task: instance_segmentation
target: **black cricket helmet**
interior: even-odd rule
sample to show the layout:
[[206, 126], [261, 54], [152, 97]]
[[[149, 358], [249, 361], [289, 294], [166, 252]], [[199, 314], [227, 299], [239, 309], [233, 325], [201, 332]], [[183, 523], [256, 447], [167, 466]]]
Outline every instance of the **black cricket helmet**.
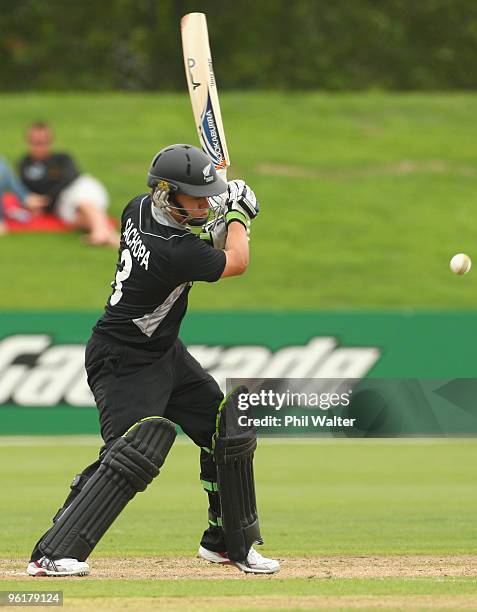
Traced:
[[164, 148], [156, 154], [149, 169], [147, 185], [152, 188], [158, 188], [169, 191], [172, 195], [181, 193], [195, 197], [206, 197], [217, 196], [227, 191], [227, 183], [219, 177], [211, 160], [203, 151], [196, 147], [186, 144], [175, 144]]

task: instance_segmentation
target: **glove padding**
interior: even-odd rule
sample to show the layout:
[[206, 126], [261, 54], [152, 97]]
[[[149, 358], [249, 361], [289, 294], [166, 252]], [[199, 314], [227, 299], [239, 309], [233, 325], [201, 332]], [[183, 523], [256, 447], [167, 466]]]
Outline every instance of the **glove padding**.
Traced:
[[[224, 250], [228, 232], [228, 227], [225, 216], [222, 216], [217, 219], [210, 221], [204, 225], [203, 230], [199, 235], [200, 239], [204, 240], [210, 244], [213, 248]], [[250, 223], [247, 219], [247, 239], [250, 240]]]
[[228, 196], [226, 202], [226, 210], [225, 219], [227, 226], [233, 221], [240, 221], [248, 231], [250, 225], [250, 221], [258, 215], [259, 211], [259, 205], [254, 193], [244, 181], [240, 180], [233, 180], [228, 182]]
[[224, 249], [227, 236], [227, 227], [225, 217], [223, 215], [217, 219], [210, 221], [203, 226], [203, 231], [201, 232], [199, 237], [203, 240], [207, 241], [211, 246], [217, 249]]

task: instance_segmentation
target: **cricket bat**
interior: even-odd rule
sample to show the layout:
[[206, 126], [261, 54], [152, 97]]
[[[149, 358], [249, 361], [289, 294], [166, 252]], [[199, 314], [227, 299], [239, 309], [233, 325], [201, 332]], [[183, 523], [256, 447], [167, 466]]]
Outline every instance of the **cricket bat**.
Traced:
[[205, 13], [188, 13], [181, 19], [181, 32], [185, 70], [195, 123], [202, 149], [211, 159], [219, 175], [225, 180], [227, 169], [230, 163], [225, 137], [211, 55], [206, 18]]

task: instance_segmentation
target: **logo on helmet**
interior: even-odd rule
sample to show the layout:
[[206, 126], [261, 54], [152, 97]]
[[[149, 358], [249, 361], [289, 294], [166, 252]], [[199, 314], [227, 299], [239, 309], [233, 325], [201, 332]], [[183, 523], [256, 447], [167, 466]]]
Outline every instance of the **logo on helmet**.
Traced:
[[158, 187], [165, 190], [169, 189], [170, 186], [168, 182], [163, 180], [160, 180], [158, 183]]
[[204, 176], [204, 181], [207, 182], [213, 181], [214, 177], [210, 174], [211, 168], [211, 162], [204, 167], [202, 171]]

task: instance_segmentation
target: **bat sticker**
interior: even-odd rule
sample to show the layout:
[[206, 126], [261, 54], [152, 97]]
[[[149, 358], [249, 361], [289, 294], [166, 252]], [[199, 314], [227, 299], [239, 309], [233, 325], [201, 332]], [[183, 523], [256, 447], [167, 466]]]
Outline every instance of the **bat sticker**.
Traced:
[[188, 59], [188, 65], [191, 84], [193, 85], [193, 90], [197, 89], [196, 88], [201, 86], [201, 82], [195, 82], [194, 79], [193, 75], [192, 70], [196, 65], [196, 61], [194, 58], [190, 57]]
[[201, 118], [201, 133], [203, 148], [212, 160], [216, 169], [222, 168], [226, 167], [226, 163], [223, 146], [221, 142], [215, 116], [210, 97], [208, 94], [207, 104]]

